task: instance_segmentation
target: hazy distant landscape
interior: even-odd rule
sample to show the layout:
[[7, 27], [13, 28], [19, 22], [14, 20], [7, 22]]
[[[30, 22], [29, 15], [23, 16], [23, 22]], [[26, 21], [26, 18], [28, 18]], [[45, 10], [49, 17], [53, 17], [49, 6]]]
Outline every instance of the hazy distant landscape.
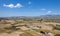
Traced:
[[[23, 17], [25, 16], [21, 17], [10, 17], [6, 18], [8, 17], [2, 18], [0, 18], [0, 36], [60, 36], [60, 20], [59, 22], [60, 18], [55, 15], [53, 18], [52, 15], [48, 16], [47, 14], [46, 16], [42, 16], [38, 17], [39, 16], [35, 17]], [[54, 19], [54, 17], [55, 17], [55, 18]], [[58, 19], [58, 20], [57, 21], [57, 19]]]

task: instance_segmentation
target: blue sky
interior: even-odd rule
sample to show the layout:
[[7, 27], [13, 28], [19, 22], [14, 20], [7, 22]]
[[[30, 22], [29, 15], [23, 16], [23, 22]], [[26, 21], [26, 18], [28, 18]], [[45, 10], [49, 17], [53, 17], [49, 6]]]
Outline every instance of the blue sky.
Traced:
[[4, 17], [17, 16], [37, 16], [50, 14], [60, 14], [60, 0], [0, 0], [0, 17]]

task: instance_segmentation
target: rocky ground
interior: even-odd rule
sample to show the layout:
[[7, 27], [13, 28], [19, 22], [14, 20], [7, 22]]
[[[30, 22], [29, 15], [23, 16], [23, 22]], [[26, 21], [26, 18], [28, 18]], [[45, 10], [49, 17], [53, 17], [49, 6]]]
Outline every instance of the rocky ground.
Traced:
[[[0, 36], [55, 36], [56, 34], [60, 34], [60, 28], [59, 30], [60, 23], [50, 22], [40, 22], [34, 21], [36, 22], [32, 21], [33, 22], [29, 21], [31, 22], [25, 21], [17, 21], [13, 20], [15, 21], [9, 20], [10, 22], [8, 24], [7, 20], [5, 23], [1, 23], [1, 22], [5, 22], [4, 21], [0, 21], [0, 31]], [[58, 30], [57, 28], [58, 26]]]

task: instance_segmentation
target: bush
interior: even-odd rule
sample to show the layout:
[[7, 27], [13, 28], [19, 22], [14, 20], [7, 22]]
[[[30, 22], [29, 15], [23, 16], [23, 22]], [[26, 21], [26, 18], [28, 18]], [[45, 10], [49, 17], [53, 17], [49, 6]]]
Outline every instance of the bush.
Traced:
[[60, 30], [60, 27], [56, 26], [57, 27], [53, 27], [55, 28], [53, 29]]
[[4, 29], [11, 30], [19, 30], [21, 28], [16, 28], [16, 26], [11, 26], [13, 27], [6, 28]]
[[56, 34], [55, 36], [60, 36], [60, 34]]

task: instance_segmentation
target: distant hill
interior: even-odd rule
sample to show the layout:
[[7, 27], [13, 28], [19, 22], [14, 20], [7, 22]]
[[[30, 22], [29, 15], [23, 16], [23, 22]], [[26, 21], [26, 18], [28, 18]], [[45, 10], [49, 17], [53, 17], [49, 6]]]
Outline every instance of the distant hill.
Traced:
[[39, 16], [45, 20], [43, 21], [50, 22], [59, 22], [60, 24], [60, 15], [41, 15], [43, 16]]
[[43, 16], [39, 16], [42, 18], [60, 18], [60, 15], [41, 15]]
[[0, 19], [13, 19], [11, 20], [17, 19], [15, 20], [20, 19], [34, 19], [34, 20], [38, 19], [38, 20], [42, 19], [47, 22], [51, 22], [49, 21], [56, 22], [60, 22], [60, 15], [43, 15], [39, 16], [35, 16], [31, 17], [32, 16], [28, 17], [30, 16], [19, 16], [7, 17], [0, 17]]
[[0, 17], [0, 19], [13, 19], [24, 18], [59, 18], [60, 20], [60, 15], [42, 15], [40, 16], [32, 16], [34, 17], [30, 16], [31, 17], [27, 16], [18, 16], [6, 17]]

